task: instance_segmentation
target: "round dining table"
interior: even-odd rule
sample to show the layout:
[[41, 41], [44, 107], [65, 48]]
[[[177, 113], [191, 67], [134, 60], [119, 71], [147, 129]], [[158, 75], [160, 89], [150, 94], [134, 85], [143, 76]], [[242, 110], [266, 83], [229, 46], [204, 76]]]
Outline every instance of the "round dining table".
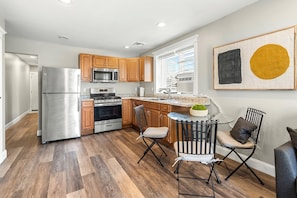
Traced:
[[233, 117], [223, 113], [220, 113], [216, 115], [198, 116], [193, 116], [189, 114], [191, 113], [185, 113], [171, 112], [167, 114], [170, 119], [178, 121], [178, 120], [189, 121], [189, 122], [192, 121], [194, 122], [199, 121], [213, 120], [217, 120], [218, 124], [226, 124], [231, 122], [235, 119]]

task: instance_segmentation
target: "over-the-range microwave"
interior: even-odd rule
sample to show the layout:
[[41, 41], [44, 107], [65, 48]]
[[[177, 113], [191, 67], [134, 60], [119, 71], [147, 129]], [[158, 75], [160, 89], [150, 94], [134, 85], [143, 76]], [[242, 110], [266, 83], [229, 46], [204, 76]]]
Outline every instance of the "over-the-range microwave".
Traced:
[[119, 75], [118, 69], [100, 68], [93, 68], [92, 73], [92, 82], [98, 83], [99, 82], [118, 82], [118, 77], [119, 79], [118, 73]]

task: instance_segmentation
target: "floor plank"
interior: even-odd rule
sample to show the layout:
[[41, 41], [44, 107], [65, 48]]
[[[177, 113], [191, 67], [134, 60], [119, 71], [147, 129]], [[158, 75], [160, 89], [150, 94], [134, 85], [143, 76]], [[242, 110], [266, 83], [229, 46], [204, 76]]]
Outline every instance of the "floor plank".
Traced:
[[112, 176], [115, 180], [120, 189], [123, 194], [124, 197], [135, 198], [140, 198], [144, 197], [142, 193], [140, 191], [127, 174], [122, 168], [115, 158], [111, 158], [107, 160], [107, 165], [110, 172]]
[[9, 150], [7, 159], [1, 164], [0, 169], [0, 176], [1, 178], [5, 176], [5, 175], [20, 153], [22, 149], [22, 147], [16, 147], [18, 148], [13, 148], [10, 150]]
[[[161, 160], [165, 167], [161, 167], [151, 153], [147, 154], [138, 165], [137, 161], [146, 148], [141, 140], [137, 141], [138, 133], [131, 128], [85, 136], [78, 138], [53, 142], [42, 145], [40, 137], [36, 137], [38, 114], [34, 113], [27, 115], [16, 124], [6, 130], [6, 148], [8, 152], [8, 157], [0, 166], [0, 187], [1, 197], [35, 197], [42, 198], [51, 197], [68, 198], [87, 197], [93, 198], [136, 197], [159, 198], [178, 197], [176, 176], [173, 172], [172, 165], [176, 157], [174, 151], [169, 147], [164, 148], [168, 156], [162, 156]], [[214, 182], [216, 197], [221, 198], [275, 198], [275, 181], [273, 177], [256, 171], [266, 185], [262, 186], [246, 167], [243, 167], [227, 181], [223, 180], [228, 173], [224, 163], [216, 167], [219, 176], [222, 180], [221, 184]], [[208, 175], [209, 169], [201, 164], [183, 163], [182, 168], [188, 174], [202, 176]], [[189, 181], [185, 181], [185, 190], [193, 190], [205, 191], [210, 188], [204, 183], [193, 184]], [[236, 167], [237, 163], [228, 159], [226, 163], [230, 169]], [[152, 149], [160, 156], [161, 153], [157, 146]]]

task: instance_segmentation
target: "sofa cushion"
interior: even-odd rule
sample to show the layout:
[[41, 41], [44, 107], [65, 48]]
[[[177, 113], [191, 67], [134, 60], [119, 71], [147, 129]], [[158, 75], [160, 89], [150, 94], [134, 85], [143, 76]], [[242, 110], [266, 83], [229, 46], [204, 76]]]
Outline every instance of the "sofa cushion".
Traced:
[[297, 129], [293, 129], [289, 127], [287, 127], [287, 130], [289, 134], [293, 145], [296, 150], [297, 150]]
[[243, 144], [245, 144], [250, 136], [251, 136], [251, 134], [257, 127], [256, 125], [246, 120], [241, 117], [240, 116], [234, 126], [230, 132], [232, 137], [238, 141], [239, 142]]

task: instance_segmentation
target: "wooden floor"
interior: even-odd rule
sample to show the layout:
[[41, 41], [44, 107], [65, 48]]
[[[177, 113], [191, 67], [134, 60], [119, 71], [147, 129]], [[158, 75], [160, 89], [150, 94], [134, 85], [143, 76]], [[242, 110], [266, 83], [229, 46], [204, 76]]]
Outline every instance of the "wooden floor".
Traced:
[[[178, 197], [177, 186], [177, 182], [171, 166], [173, 164], [175, 157], [173, 150], [165, 148], [168, 156], [163, 158], [164, 168], [159, 165], [150, 152], [138, 165], [137, 162], [145, 148], [144, 144], [140, 141], [135, 141], [138, 133], [132, 129], [128, 129], [90, 135], [75, 139], [54, 142], [43, 145], [40, 142], [40, 137], [36, 136], [38, 118], [36, 113], [32, 113], [27, 115], [19, 122], [6, 131], [6, 148], [8, 152], [8, 157], [0, 166], [0, 197], [34, 197], [38, 198], [47, 197], [63, 198], [82, 197], [92, 197], [96, 198], [103, 197], [119, 198], [124, 197], [130, 198], [153, 197], [159, 198], [164, 197], [169, 198], [174, 197]], [[242, 198], [246, 197], [257, 198], [266, 198], [275, 197], [275, 185], [274, 178], [260, 173], [265, 185], [263, 186], [251, 175], [245, 167], [241, 168], [239, 172], [233, 176], [227, 181], [223, 179], [228, 172], [224, 165], [217, 166], [217, 171], [222, 180], [221, 184], [214, 182], [217, 197], [228, 198]], [[209, 169], [202, 165], [198, 164], [184, 163], [184, 171], [199, 175], [207, 175]], [[189, 182], [185, 182], [185, 189], [192, 190], [197, 190], [199, 186], [203, 187], [201, 191], [209, 189], [209, 185], [203, 183], [193, 184]], [[236, 163], [227, 160], [228, 167], [232, 168]], [[155, 151], [160, 153], [157, 147]]]

